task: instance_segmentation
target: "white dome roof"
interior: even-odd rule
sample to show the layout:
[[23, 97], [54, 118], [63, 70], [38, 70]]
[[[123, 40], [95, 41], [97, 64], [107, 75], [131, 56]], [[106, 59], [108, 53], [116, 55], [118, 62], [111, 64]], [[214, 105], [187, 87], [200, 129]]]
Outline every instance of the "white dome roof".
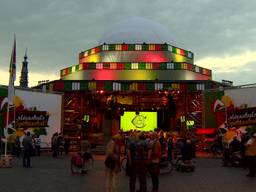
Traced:
[[105, 31], [99, 42], [99, 45], [104, 44], [102, 43], [113, 44], [125, 43], [130, 44], [140, 44], [144, 43], [144, 42], [148, 44], [150, 43], [161, 44], [166, 43], [174, 45], [174, 41], [172, 40], [170, 35], [166, 27], [155, 22], [147, 19], [136, 17], [134, 17], [120, 22], [112, 26], [110, 30]]

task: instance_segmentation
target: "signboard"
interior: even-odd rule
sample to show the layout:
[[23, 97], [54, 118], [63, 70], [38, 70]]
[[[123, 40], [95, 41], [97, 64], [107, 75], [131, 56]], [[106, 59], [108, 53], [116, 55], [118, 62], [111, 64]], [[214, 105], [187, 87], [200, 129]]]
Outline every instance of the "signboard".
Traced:
[[48, 123], [49, 115], [46, 111], [17, 111], [16, 114], [16, 120], [15, 124], [16, 128], [20, 128], [37, 127], [48, 127]]
[[231, 110], [227, 112], [227, 121], [228, 127], [232, 127], [248, 125], [256, 124], [256, 107], [252, 108], [238, 109]]

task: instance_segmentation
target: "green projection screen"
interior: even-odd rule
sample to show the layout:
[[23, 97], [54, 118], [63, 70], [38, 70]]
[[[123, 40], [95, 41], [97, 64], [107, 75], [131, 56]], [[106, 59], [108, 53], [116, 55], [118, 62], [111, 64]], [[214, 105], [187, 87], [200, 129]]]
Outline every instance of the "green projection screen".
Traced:
[[120, 129], [125, 132], [132, 130], [145, 131], [155, 131], [153, 130], [157, 128], [157, 112], [137, 112], [137, 113], [134, 111], [125, 111], [123, 115], [120, 120]]

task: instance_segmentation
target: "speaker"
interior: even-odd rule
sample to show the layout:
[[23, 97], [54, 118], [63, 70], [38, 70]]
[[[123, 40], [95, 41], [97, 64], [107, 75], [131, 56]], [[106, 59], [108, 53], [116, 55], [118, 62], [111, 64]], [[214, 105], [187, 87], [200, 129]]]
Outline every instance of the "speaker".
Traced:
[[174, 101], [172, 95], [169, 95], [168, 98], [168, 113], [169, 117], [175, 117], [176, 115], [176, 106]]

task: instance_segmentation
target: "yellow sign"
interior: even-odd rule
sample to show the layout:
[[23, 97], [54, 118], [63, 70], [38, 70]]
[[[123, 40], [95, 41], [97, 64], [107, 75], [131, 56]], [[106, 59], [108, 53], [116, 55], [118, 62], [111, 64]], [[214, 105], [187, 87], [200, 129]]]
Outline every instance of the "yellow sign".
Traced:
[[90, 118], [90, 116], [88, 115], [84, 115], [83, 122], [84, 120], [87, 124], [89, 122]]

